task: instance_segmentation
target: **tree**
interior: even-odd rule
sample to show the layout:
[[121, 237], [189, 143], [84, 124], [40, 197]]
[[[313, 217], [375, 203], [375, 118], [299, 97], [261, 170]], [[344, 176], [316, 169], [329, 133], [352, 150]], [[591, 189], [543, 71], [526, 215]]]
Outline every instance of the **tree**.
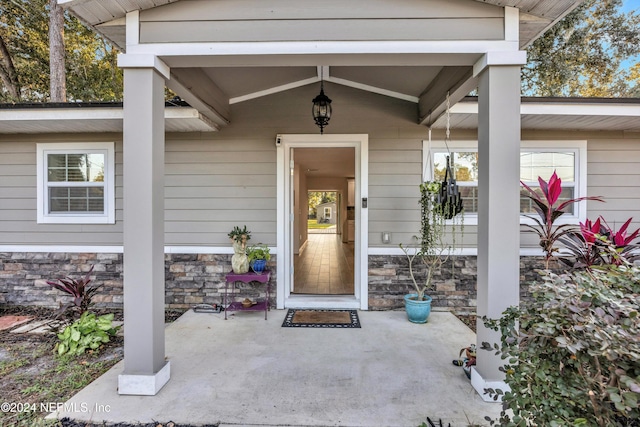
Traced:
[[627, 13], [621, 12], [622, 0], [587, 0], [532, 44], [528, 49], [528, 63], [523, 70], [523, 92], [528, 95], [541, 96], [623, 97], [628, 97], [638, 93], [637, 76], [634, 84], [631, 70], [623, 70], [623, 61], [640, 54], [640, 16], [633, 12]]
[[57, 4], [57, 0], [49, 0], [49, 48], [50, 56], [49, 60], [50, 66], [50, 102], [66, 102], [66, 81], [65, 58], [64, 29], [64, 14], [62, 8]]
[[[51, 0], [2, 0], [0, 4], [0, 102], [40, 102], [58, 99], [50, 92], [49, 33], [49, 9]], [[117, 51], [101, 37], [81, 24], [76, 18], [63, 11], [64, 23], [63, 35], [65, 58], [64, 63], [67, 97], [70, 101], [122, 100], [122, 73], [116, 63]], [[10, 78], [8, 63], [14, 64], [15, 74]]]
[[8, 49], [0, 33], [0, 78], [10, 100], [20, 101], [20, 97], [19, 84], [15, 67]]

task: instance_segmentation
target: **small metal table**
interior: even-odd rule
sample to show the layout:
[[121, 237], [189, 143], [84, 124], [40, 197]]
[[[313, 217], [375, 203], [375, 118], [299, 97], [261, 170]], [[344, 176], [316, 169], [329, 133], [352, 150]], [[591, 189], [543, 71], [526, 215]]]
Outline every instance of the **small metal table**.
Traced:
[[[225, 313], [225, 320], [227, 320], [227, 311], [259, 311], [264, 310], [265, 314], [265, 320], [267, 320], [267, 312], [269, 311], [270, 287], [270, 271], [266, 270], [261, 273], [249, 272], [242, 274], [238, 274], [231, 272], [226, 274], [224, 301]], [[233, 301], [236, 281], [245, 283], [258, 282], [266, 285], [266, 296], [265, 300], [257, 303], [249, 307], [244, 307], [240, 301]], [[228, 293], [229, 284], [232, 284], [230, 296]], [[232, 301], [227, 303], [229, 296]]]

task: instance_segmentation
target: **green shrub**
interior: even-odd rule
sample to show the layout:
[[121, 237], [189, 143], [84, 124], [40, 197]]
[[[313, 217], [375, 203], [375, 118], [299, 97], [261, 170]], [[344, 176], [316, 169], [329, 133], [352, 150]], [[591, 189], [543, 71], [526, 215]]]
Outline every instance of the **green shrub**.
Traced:
[[[509, 308], [499, 320], [485, 320], [485, 325], [502, 333], [501, 345], [484, 343], [482, 348], [496, 351], [506, 362], [503, 368], [511, 391], [503, 394], [503, 409], [498, 422], [504, 426], [635, 426], [640, 416], [640, 317], [638, 312], [640, 301], [640, 268], [628, 266], [606, 268], [608, 269], [576, 272], [564, 277], [545, 272], [543, 283], [532, 285], [533, 300], [517, 308]], [[495, 397], [503, 392], [489, 389]]]
[[98, 317], [93, 313], [85, 311], [78, 320], [64, 328], [62, 333], [58, 334], [59, 341], [56, 345], [55, 349], [58, 355], [63, 355], [68, 354], [74, 356], [81, 355], [88, 349], [94, 350], [98, 349], [101, 345], [110, 341], [110, 337], [115, 336], [119, 327], [113, 327], [112, 323], [114, 315], [112, 314], [103, 315]]

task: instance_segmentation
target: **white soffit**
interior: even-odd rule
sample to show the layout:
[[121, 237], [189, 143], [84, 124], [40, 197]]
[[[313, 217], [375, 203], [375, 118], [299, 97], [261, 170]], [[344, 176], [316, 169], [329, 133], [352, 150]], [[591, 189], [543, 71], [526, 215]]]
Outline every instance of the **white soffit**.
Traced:
[[[88, 133], [95, 133], [112, 132], [121, 133], [123, 129], [123, 108], [118, 106], [108, 107], [75, 107], [71, 108], [59, 107], [35, 108], [26, 106], [17, 108], [0, 109], [0, 133], [5, 134]], [[170, 107], [165, 109], [165, 131], [170, 132], [210, 132], [218, 130], [217, 126], [192, 107]]]
[[[523, 130], [570, 130], [593, 131], [625, 131], [636, 132], [640, 131], [640, 99], [581, 99], [573, 98], [565, 100], [558, 98], [537, 101], [532, 98], [526, 98], [521, 104], [521, 126]], [[477, 129], [478, 123], [478, 101], [468, 99], [455, 104], [451, 109], [451, 129]], [[444, 129], [446, 125], [446, 117], [443, 115], [431, 127], [435, 129]]]

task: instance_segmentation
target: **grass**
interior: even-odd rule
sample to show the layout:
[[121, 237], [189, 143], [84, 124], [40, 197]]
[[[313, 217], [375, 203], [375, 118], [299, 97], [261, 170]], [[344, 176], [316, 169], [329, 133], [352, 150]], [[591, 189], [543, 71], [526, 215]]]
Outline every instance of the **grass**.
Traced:
[[48, 423], [42, 419], [49, 413], [41, 409], [41, 403], [64, 402], [107, 370], [120, 360], [120, 354], [114, 351], [121, 343], [113, 343], [97, 352], [88, 353], [80, 357], [58, 357], [54, 355], [53, 348], [56, 340], [51, 337], [32, 337], [22, 340], [12, 340], [7, 333], [2, 335], [2, 349], [5, 355], [11, 357], [12, 361], [5, 361], [0, 364], [0, 383], [3, 390], [3, 402], [15, 403], [13, 410], [6, 412], [0, 412], [0, 427], [9, 426], [17, 426], [56, 425], [56, 422]]
[[[53, 350], [58, 338], [52, 334], [14, 334], [0, 330], [0, 403], [6, 402], [15, 404], [10, 412], [0, 411], [0, 427], [28, 427], [77, 425], [55, 421], [43, 420], [48, 414], [47, 405], [62, 404], [121, 360], [123, 355], [123, 340], [121, 336], [112, 337], [110, 342], [96, 350], [77, 357], [68, 356], [58, 357]], [[0, 308], [0, 315], [11, 314], [32, 316], [37, 319], [50, 319], [55, 310], [42, 308], [13, 306]], [[165, 322], [173, 322], [184, 312], [177, 310], [165, 310]], [[116, 316], [120, 321], [122, 316], [119, 312]]]
[[316, 219], [311, 219], [309, 220], [308, 221], [308, 229], [326, 229], [330, 227], [335, 226], [335, 224], [331, 224], [327, 223], [319, 224]]

